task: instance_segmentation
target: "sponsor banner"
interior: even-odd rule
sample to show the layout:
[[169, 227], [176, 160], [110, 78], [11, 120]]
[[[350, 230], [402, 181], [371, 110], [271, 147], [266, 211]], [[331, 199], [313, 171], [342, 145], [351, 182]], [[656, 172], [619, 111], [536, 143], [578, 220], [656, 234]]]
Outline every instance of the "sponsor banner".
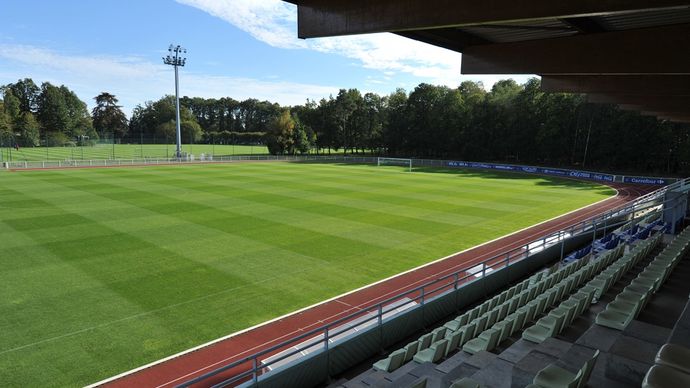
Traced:
[[624, 177], [624, 183], [642, 184], [655, 185], [666, 185], [670, 183], [668, 180], [662, 178], [652, 177]]
[[595, 173], [583, 171], [536, 167], [515, 165], [497, 164], [473, 162], [454, 161], [447, 162], [448, 167], [464, 167], [484, 169], [521, 172], [535, 174], [541, 174], [592, 180], [610, 182], [614, 182], [614, 175]]

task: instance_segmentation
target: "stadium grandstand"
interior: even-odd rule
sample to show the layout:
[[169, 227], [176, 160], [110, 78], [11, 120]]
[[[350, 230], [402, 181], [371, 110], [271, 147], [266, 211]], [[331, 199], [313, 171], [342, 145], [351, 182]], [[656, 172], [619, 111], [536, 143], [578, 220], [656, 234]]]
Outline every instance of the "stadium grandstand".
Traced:
[[[378, 284], [246, 331], [261, 339], [260, 346], [233, 336], [100, 383], [107, 386], [378, 387], [690, 387], [690, 230], [687, 217], [690, 179], [671, 181], [571, 172], [570, 177], [601, 181], [619, 190], [619, 201], [545, 223], [537, 235], [526, 232], [463, 252], [444, 272], [432, 271], [436, 263], [386, 281], [399, 283], [394, 295]], [[298, 6], [300, 38], [310, 38], [369, 33], [389, 32], [463, 53], [463, 74], [540, 74], [544, 91], [587, 93], [591, 101], [611, 103], [666, 120], [690, 123], [690, 4], [671, 0], [532, 1], [522, 2], [499, 0], [489, 2], [433, 0], [292, 0]], [[342, 305], [355, 296], [370, 302], [354, 311], [342, 314]], [[496, 165], [461, 166], [502, 169], [524, 167]]]

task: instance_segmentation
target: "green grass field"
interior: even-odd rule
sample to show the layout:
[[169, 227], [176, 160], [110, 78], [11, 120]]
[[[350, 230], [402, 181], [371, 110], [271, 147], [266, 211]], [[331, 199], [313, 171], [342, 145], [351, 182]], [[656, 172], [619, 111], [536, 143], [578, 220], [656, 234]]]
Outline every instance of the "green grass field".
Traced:
[[[130, 144], [99, 144], [94, 146], [60, 147], [21, 147], [18, 151], [12, 148], [0, 147], [0, 161], [29, 161], [52, 160], [80, 160], [162, 158], [174, 157], [175, 149], [175, 144], [146, 144], [142, 145]], [[182, 144], [182, 151], [198, 156], [202, 153], [217, 155], [267, 155], [268, 151], [266, 145], [236, 145]]]
[[437, 170], [408, 173], [401, 168], [346, 165], [269, 163], [10, 172], [0, 172], [0, 381], [2, 386], [79, 386], [99, 380], [295, 310], [613, 195], [612, 189], [588, 183], [530, 176]]

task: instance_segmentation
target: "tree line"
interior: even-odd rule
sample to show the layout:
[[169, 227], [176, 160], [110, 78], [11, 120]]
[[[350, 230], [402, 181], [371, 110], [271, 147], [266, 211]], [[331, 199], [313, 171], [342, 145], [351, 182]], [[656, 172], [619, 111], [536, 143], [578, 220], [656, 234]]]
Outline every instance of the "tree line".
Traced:
[[[453, 88], [422, 83], [410, 92], [400, 89], [383, 96], [354, 89], [341, 89], [337, 95], [295, 106], [283, 106], [268, 101], [181, 97], [181, 129], [183, 142], [226, 144], [266, 144], [272, 154], [287, 154], [318, 152], [371, 153], [380, 155], [427, 158], [450, 158], [480, 161], [497, 161], [556, 166], [578, 166], [582, 168], [673, 173], [687, 171], [690, 166], [690, 134], [688, 125], [673, 123], [619, 109], [614, 105], [588, 103], [585, 95], [541, 92], [539, 79], [534, 78], [521, 85], [511, 79], [499, 81], [488, 91], [478, 82], [466, 81]], [[122, 111], [115, 96], [106, 92], [94, 97], [96, 104], [92, 111], [67, 87], [44, 83], [39, 87], [29, 78], [1, 87], [3, 97], [0, 108], [0, 140], [11, 138], [22, 146], [83, 144], [107, 138], [125, 142], [170, 142], [175, 140], [175, 103], [173, 95], [136, 105], [129, 120]]]

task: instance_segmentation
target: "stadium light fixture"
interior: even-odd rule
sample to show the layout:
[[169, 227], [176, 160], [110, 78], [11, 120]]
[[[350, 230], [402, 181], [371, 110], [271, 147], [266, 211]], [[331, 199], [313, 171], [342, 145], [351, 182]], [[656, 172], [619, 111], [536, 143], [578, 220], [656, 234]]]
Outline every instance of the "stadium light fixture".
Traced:
[[164, 65], [165, 64], [174, 66], [175, 80], [176, 112], [176, 156], [179, 160], [182, 156], [181, 151], [181, 138], [180, 115], [179, 92], [179, 84], [178, 67], [184, 66], [186, 62], [186, 57], [182, 56], [188, 51], [179, 45], [173, 45], [171, 44], [168, 49], [169, 52], [167, 56], [163, 58]]

